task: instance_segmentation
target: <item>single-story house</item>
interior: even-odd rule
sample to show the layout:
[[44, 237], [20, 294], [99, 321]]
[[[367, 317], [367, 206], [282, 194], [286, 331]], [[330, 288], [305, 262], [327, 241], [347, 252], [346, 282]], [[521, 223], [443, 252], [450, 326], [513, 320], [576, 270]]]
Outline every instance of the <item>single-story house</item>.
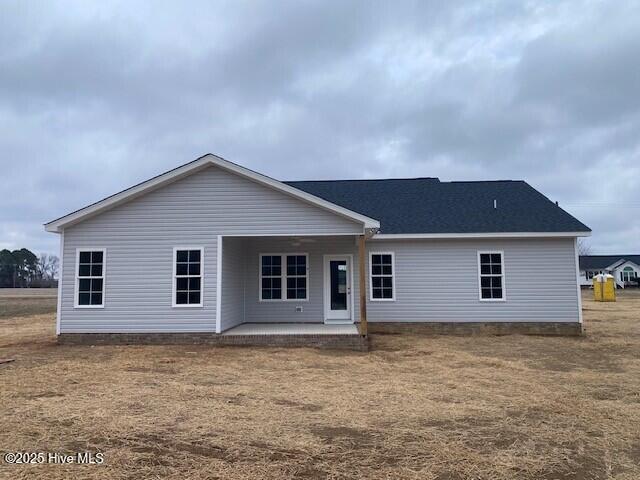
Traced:
[[60, 234], [61, 268], [56, 330], [60, 341], [145, 341], [149, 339], [207, 338], [211, 340], [241, 334], [252, 337], [273, 334], [354, 334], [364, 338], [370, 332], [410, 329], [420, 325], [437, 332], [491, 327], [500, 332], [577, 333], [583, 330], [578, 275], [577, 237], [590, 235], [589, 228], [523, 181], [443, 182], [435, 178], [282, 182], [209, 154], [46, 224], [45, 230]]
[[579, 257], [580, 273], [580, 285], [585, 287], [592, 286], [594, 276], [600, 273], [606, 273], [610, 274], [614, 277], [617, 287], [624, 288], [628, 286], [637, 285], [636, 279], [640, 276], [640, 255], [582, 255]]

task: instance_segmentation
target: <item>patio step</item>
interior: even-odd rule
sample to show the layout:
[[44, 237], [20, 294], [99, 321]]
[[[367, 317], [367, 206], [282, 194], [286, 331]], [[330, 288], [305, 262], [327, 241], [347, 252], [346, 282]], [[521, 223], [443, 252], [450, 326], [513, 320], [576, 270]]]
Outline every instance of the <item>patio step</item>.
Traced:
[[358, 334], [258, 334], [240, 335], [222, 335], [216, 343], [221, 345], [244, 346], [289, 347], [309, 347], [325, 349], [333, 349], [363, 351], [369, 351], [369, 339]]

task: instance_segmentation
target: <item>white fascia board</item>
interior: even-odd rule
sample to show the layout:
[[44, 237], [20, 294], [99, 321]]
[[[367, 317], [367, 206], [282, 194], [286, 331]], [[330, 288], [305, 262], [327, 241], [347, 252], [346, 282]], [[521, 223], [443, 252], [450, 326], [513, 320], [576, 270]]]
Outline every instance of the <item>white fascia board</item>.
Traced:
[[370, 240], [393, 240], [416, 239], [446, 239], [501, 238], [570, 238], [591, 236], [591, 232], [497, 232], [493, 233], [445, 233], [423, 234], [376, 234]]
[[640, 269], [640, 266], [638, 265], [634, 262], [630, 260], [625, 260], [618, 262], [617, 262], [610, 267], [607, 267], [607, 269], [623, 269], [627, 266], [631, 266], [637, 269]]
[[285, 184], [279, 181], [240, 166], [212, 154], [208, 154], [189, 163], [148, 180], [104, 199], [88, 206], [45, 224], [45, 230], [49, 232], [58, 233], [65, 227], [72, 225], [116, 206], [124, 203], [155, 189], [209, 166], [216, 166], [277, 190], [304, 201], [354, 221], [362, 222], [365, 228], [380, 228], [379, 221], [352, 211]]
[[607, 270], [612, 270], [619, 267], [621, 265], [627, 261], [621, 257], [620, 259], [610, 265], [604, 268]]

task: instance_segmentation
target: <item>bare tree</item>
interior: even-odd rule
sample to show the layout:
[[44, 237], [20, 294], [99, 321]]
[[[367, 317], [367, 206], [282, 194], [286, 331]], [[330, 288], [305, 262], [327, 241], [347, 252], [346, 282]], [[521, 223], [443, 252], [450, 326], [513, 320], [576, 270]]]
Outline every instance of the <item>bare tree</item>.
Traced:
[[39, 257], [37, 266], [38, 274], [40, 278], [48, 280], [53, 280], [57, 276], [59, 267], [59, 258], [56, 256], [51, 254], [41, 253]]
[[54, 279], [58, 277], [59, 265], [60, 260], [58, 259], [60, 258], [55, 255], [50, 255], [49, 258], [49, 269], [50, 279]]
[[591, 246], [587, 243], [585, 239], [578, 239], [578, 245], [577, 243], [578, 253], [580, 256], [591, 255], [592, 251]]
[[38, 277], [42, 279], [46, 278], [47, 274], [46, 270], [48, 261], [48, 254], [46, 253], [41, 253], [38, 257], [36, 268], [36, 273]]

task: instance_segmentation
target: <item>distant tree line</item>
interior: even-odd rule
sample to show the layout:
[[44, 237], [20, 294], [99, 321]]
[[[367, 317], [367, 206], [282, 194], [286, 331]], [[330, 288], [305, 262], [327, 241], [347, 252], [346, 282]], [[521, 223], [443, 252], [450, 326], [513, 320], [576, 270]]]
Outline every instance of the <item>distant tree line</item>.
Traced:
[[53, 287], [57, 286], [57, 278], [59, 266], [59, 259], [57, 256], [43, 253], [38, 256], [26, 248], [12, 251], [6, 249], [0, 250], [0, 288], [40, 288]]

